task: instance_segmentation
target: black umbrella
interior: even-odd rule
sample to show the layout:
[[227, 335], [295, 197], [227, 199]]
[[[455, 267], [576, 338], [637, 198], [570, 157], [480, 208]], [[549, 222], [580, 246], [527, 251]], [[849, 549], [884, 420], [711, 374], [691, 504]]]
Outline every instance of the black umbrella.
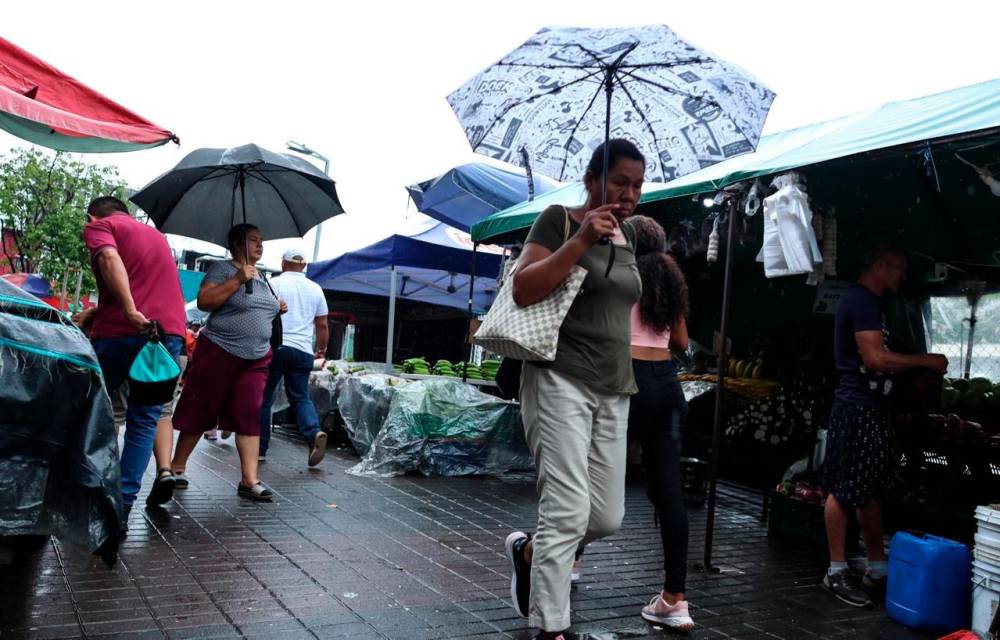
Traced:
[[293, 156], [272, 152], [253, 144], [225, 149], [199, 149], [189, 154], [173, 169], [156, 179], [132, 196], [131, 200], [145, 211], [161, 231], [225, 246], [229, 230], [239, 222], [256, 225], [267, 239], [302, 237], [307, 231], [327, 219], [344, 212], [338, 198], [333, 180], [309, 162]]

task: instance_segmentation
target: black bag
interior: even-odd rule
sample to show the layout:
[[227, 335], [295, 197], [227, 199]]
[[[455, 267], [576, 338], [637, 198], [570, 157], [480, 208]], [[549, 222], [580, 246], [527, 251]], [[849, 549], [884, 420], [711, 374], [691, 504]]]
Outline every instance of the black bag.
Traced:
[[497, 371], [495, 381], [502, 398], [506, 400], [519, 400], [520, 383], [523, 366], [523, 361], [508, 357], [504, 357]]
[[[281, 347], [283, 343], [283, 327], [280, 309], [279, 312], [272, 320], [272, 331], [270, 339], [270, 347], [275, 351]], [[266, 275], [261, 274], [264, 280], [275, 299], [280, 303], [280, 299], [279, 299], [270, 283], [267, 279]]]

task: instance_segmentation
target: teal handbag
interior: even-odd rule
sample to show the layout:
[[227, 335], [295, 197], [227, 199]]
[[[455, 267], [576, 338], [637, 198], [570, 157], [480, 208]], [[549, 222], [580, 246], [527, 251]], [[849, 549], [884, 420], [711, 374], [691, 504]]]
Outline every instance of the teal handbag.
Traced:
[[148, 337], [148, 341], [134, 358], [128, 373], [128, 386], [129, 402], [144, 405], [162, 405], [172, 400], [177, 382], [181, 372], [178, 363], [161, 342], [164, 335], [159, 323], [154, 322]]

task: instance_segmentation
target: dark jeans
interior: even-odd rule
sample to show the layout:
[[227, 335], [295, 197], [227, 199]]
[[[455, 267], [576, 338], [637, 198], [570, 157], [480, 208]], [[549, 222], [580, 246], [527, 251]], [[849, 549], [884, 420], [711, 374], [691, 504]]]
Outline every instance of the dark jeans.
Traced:
[[663, 591], [670, 593], [680, 593], [685, 591], [688, 544], [688, 519], [683, 497], [680, 468], [683, 428], [687, 413], [687, 406], [673, 361], [656, 362], [633, 360], [633, 368], [639, 392], [632, 396], [629, 415], [629, 436], [640, 439], [647, 483], [647, 495], [654, 506], [658, 517], [664, 555], [665, 577]]
[[[141, 481], [151, 457], [156, 431], [156, 424], [162, 412], [163, 405], [139, 405], [128, 401], [124, 442], [120, 458], [123, 503], [130, 506], [135, 500], [141, 487]], [[93, 340], [92, 344], [101, 366], [107, 391], [112, 396], [127, 379], [129, 370], [135, 357], [147, 342], [146, 336], [137, 335]], [[184, 345], [183, 338], [168, 335], [163, 344], [175, 359], [179, 357]]]
[[295, 414], [299, 431], [311, 445], [320, 430], [319, 418], [314, 405], [309, 396], [308, 383], [314, 360], [313, 354], [309, 354], [290, 347], [282, 346], [274, 352], [274, 356], [270, 364], [268, 380], [265, 387], [261, 415], [260, 455], [265, 456], [268, 449], [271, 432], [271, 409], [273, 402], [273, 396], [279, 382], [284, 378], [285, 392], [291, 408]]

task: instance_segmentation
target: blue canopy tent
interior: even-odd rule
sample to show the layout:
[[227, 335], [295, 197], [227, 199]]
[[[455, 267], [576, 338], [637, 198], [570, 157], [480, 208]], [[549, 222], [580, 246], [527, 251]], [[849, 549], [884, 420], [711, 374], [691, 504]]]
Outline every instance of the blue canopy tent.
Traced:
[[312, 264], [308, 267], [307, 276], [327, 290], [389, 297], [389, 324], [386, 361], [392, 363], [396, 299], [402, 299], [462, 309], [469, 309], [471, 273], [482, 276], [473, 286], [471, 310], [475, 313], [485, 312], [493, 301], [502, 257], [499, 249], [484, 251], [482, 245], [474, 254], [471, 240], [467, 234], [442, 223], [429, 220], [412, 231], [395, 234], [367, 247], [346, 253], [337, 258]]
[[524, 170], [513, 166], [501, 167], [484, 163], [476, 162], [458, 166], [433, 179], [405, 187], [418, 210], [430, 217], [467, 232], [474, 223], [497, 212], [555, 189], [559, 184], [551, 179], [538, 175], [529, 176]]

